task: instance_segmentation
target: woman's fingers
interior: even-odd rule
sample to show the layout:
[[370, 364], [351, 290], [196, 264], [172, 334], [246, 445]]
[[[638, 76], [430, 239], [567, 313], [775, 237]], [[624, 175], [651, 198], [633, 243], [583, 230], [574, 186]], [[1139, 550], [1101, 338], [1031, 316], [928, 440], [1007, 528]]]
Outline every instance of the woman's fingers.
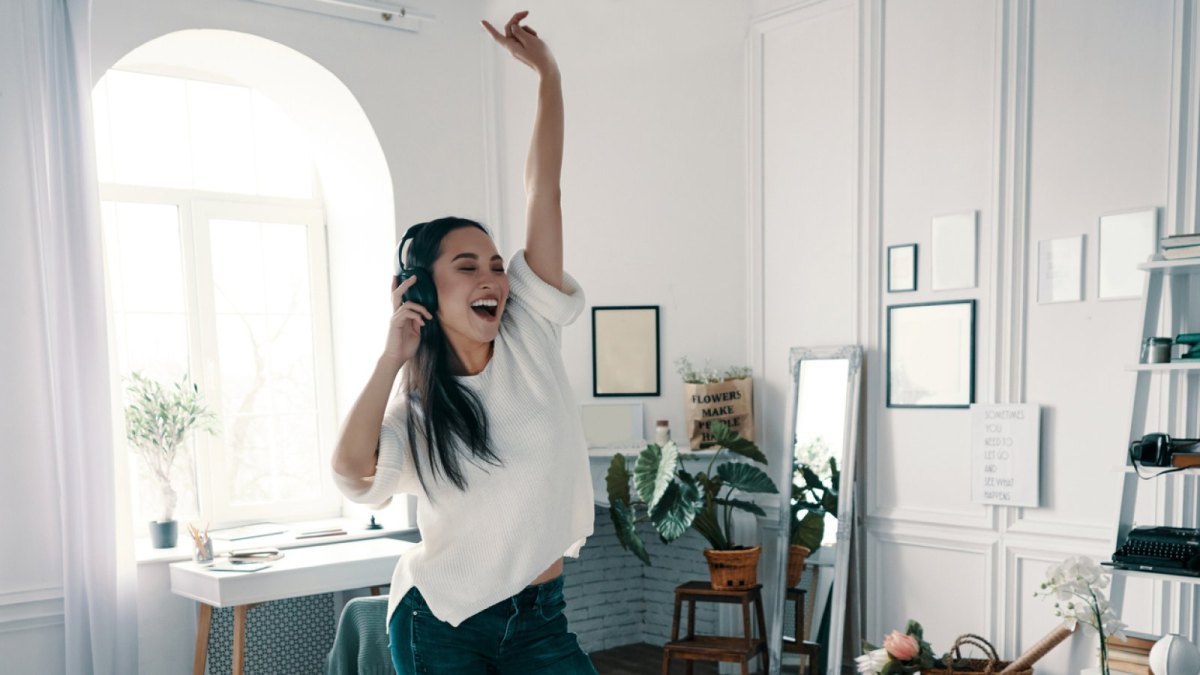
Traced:
[[481, 23], [485, 28], [497, 42], [504, 44], [505, 40], [505, 36], [500, 33], [486, 20], [482, 20]]
[[427, 319], [432, 320], [433, 316], [424, 306], [418, 303], [410, 301], [405, 301], [396, 311], [396, 315], [399, 316], [403, 315], [407, 316], [411, 315], [423, 320]]

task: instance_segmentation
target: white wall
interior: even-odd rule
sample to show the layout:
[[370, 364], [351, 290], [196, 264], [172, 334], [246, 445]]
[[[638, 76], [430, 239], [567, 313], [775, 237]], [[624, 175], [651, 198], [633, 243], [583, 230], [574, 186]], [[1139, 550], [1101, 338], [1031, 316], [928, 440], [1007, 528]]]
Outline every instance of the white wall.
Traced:
[[[668, 419], [677, 442], [683, 434], [682, 386], [672, 364], [680, 355], [722, 366], [747, 364], [745, 235], [744, 48], [747, 7], [740, 2], [672, 0], [650, 3], [625, 0], [600, 3], [486, 1], [485, 13], [495, 23], [505, 21], [515, 10], [530, 9], [529, 22], [552, 47], [562, 70], [566, 121], [563, 185], [566, 269], [580, 281], [590, 305], [660, 305], [661, 397], [639, 399], [645, 404], [648, 435], [656, 419]], [[536, 103], [536, 77], [504, 52], [494, 53], [497, 93], [502, 231], [506, 256], [525, 245], [523, 170]], [[563, 333], [563, 357], [579, 402], [592, 400], [590, 310], [586, 312]]]

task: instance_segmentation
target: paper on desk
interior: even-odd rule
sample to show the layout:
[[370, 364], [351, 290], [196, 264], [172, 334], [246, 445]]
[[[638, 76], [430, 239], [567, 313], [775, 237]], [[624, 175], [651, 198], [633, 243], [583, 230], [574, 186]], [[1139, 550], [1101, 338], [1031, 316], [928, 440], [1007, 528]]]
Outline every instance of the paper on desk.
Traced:
[[238, 563], [227, 560], [218, 560], [207, 568], [214, 571], [252, 572], [264, 569], [272, 566], [268, 563], [255, 562], [251, 563]]

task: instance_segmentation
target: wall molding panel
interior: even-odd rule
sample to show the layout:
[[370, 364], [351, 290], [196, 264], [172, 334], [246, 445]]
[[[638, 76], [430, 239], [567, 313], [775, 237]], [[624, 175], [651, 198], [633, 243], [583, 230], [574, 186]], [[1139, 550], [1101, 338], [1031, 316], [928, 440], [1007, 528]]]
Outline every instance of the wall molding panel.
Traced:
[[62, 586], [51, 586], [11, 591], [0, 592], [0, 633], [5, 633], [59, 626], [63, 624], [64, 601]]

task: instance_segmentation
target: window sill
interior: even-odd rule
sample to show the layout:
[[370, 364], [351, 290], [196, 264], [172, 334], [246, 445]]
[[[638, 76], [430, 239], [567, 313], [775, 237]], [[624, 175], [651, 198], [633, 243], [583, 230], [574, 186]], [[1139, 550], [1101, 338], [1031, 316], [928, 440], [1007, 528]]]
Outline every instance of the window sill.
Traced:
[[[283, 533], [230, 541], [214, 540], [215, 554], [219, 556], [232, 550], [268, 546], [286, 549], [378, 538], [390, 536], [415, 542], [421, 540], [417, 528], [387, 528], [368, 530], [360, 519], [336, 518], [304, 522], [280, 523], [289, 530]], [[185, 528], [181, 528], [178, 545], [174, 548], [160, 549], [153, 548], [148, 538], [137, 539], [134, 543], [135, 560], [138, 565], [168, 563], [192, 559], [194, 546], [187, 544], [188, 533]], [[295, 537], [300, 532], [330, 529], [341, 528], [347, 534], [301, 539]]]

